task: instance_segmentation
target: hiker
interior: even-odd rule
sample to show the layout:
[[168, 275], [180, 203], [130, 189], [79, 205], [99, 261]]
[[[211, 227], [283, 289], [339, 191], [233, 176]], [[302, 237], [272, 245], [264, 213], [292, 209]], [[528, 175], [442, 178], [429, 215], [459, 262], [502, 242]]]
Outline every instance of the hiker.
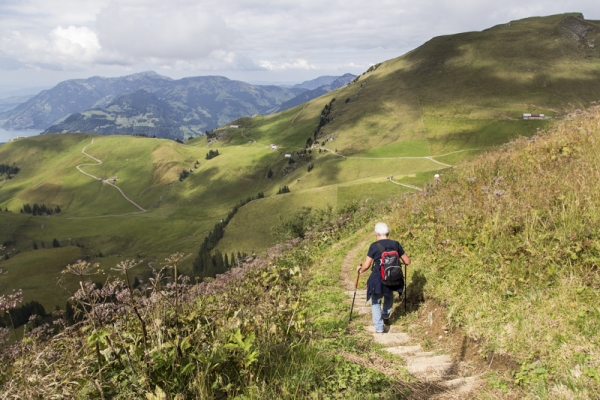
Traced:
[[[394, 252], [394, 250], [406, 265], [410, 265], [410, 259], [405, 253], [399, 242], [388, 238], [390, 231], [388, 225], [382, 222], [380, 222], [375, 225], [374, 231], [377, 241], [370, 245], [366, 258], [363, 264], [359, 264], [357, 271], [359, 275], [369, 269], [372, 264], [372, 271], [367, 282], [367, 302], [370, 298], [372, 307], [372, 318], [376, 333], [384, 333], [384, 325], [389, 325], [389, 317], [392, 310], [393, 302], [394, 292], [402, 293], [404, 285], [404, 279], [394, 285], [387, 285], [382, 278], [381, 269], [381, 262], [383, 253]], [[382, 308], [382, 300], [383, 302], [383, 311]], [[399, 260], [396, 261], [400, 265]]]
[[440, 183], [440, 181], [441, 179], [439, 174], [435, 174], [434, 177], [435, 182], [436, 186], [436, 188], [438, 188]]

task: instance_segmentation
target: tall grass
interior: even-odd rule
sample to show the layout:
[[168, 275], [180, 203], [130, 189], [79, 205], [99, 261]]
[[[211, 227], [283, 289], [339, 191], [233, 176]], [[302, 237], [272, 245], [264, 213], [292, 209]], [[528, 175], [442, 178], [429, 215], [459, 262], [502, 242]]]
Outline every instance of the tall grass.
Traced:
[[[24, 340], [0, 352], [0, 390], [6, 398], [146, 398], [150, 399], [219, 398], [320, 398], [329, 397], [368, 398], [396, 398], [400, 388], [384, 375], [346, 360], [338, 355], [336, 349], [347, 344], [342, 340], [337, 342], [338, 330], [327, 340], [332, 333], [311, 322], [312, 297], [320, 288], [307, 286], [316, 261], [339, 237], [342, 229], [350, 229], [350, 219], [340, 219], [329, 209], [308, 219], [311, 224], [310, 235], [313, 239], [302, 242], [298, 239], [273, 248], [265, 259], [248, 258], [243, 266], [197, 285], [190, 285], [185, 277], [178, 277], [178, 265], [183, 259], [182, 253], [166, 258], [163, 268], [156, 270], [148, 283], [135, 289], [131, 287], [128, 272], [137, 265], [136, 261], [122, 261], [114, 270], [124, 275], [124, 279], [108, 277], [103, 285], [96, 284], [98, 265], [81, 262], [67, 266], [64, 272], [80, 278], [80, 289], [70, 298], [76, 305], [75, 325], [67, 326], [67, 318], [57, 315], [53, 326], [46, 324], [36, 328], [30, 327]], [[345, 211], [357, 210], [355, 205]]]
[[193, 286], [164, 269], [157, 271], [149, 285], [133, 291], [125, 281], [109, 278], [102, 288], [95, 286], [81, 273], [81, 290], [73, 296], [83, 314], [76, 325], [67, 328], [59, 318], [55, 327], [45, 326], [32, 330], [23, 341], [4, 351], [0, 363], [0, 388], [6, 396], [28, 397], [129, 398], [248, 398], [399, 397], [403, 389], [384, 376], [343, 357], [346, 352], [364, 350], [368, 347], [344, 333], [340, 292], [332, 292], [339, 270], [331, 266], [335, 243], [379, 219], [388, 220], [425, 280], [425, 294], [445, 305], [450, 325], [462, 327], [472, 337], [481, 340], [481, 356], [491, 360], [499, 353], [513, 357], [520, 365], [510, 380], [532, 398], [598, 398], [600, 394], [600, 353], [597, 345], [600, 338], [599, 208], [600, 204], [600, 106], [576, 112], [549, 131], [515, 141], [443, 175], [440, 188], [427, 188], [425, 195], [410, 195], [376, 206], [354, 203], [337, 211], [327, 210], [292, 216], [280, 234], [293, 236], [301, 232], [305, 239], [271, 248], [266, 259], [248, 259], [246, 265], [208, 282]]
[[407, 198], [400, 210], [393, 215], [395, 229], [403, 234], [401, 240], [427, 279], [426, 292], [445, 305], [451, 323], [464, 328], [470, 336], [482, 339], [487, 343], [481, 355], [509, 354], [522, 365], [514, 374], [514, 382], [527, 388], [532, 397], [553, 398], [598, 398], [600, 394], [600, 352], [597, 347], [600, 336], [600, 230], [600, 107], [596, 106], [586, 111], [576, 111], [548, 132], [541, 131], [531, 138], [523, 138], [480, 156], [473, 161], [442, 176], [442, 187], [423, 196]]

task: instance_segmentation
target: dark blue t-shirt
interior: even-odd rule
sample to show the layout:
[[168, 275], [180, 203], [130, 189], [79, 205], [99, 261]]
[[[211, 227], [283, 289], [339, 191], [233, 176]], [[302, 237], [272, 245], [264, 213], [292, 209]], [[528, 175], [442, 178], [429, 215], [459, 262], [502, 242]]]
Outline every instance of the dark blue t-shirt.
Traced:
[[402, 294], [403, 284], [396, 287], [388, 287], [382, 283], [380, 268], [382, 253], [377, 244], [379, 244], [386, 250], [397, 250], [400, 257], [405, 254], [403, 249], [399, 242], [389, 239], [383, 239], [371, 244], [368, 251], [367, 256], [373, 259], [372, 271], [367, 282], [367, 300], [370, 299], [371, 294], [386, 294], [392, 291], [396, 291]]

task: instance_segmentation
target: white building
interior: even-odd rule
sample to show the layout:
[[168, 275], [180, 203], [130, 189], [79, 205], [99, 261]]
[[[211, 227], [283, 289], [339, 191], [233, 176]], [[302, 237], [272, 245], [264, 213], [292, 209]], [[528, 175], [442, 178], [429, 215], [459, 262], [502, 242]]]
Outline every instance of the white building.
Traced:
[[523, 119], [527, 120], [528, 119], [543, 119], [545, 118], [545, 114], [538, 114], [524, 113], [523, 115]]
[[237, 129], [241, 126], [238, 125], [230, 125], [230, 128]]
[[293, 156], [290, 154], [285, 154], [285, 158], [290, 158]]

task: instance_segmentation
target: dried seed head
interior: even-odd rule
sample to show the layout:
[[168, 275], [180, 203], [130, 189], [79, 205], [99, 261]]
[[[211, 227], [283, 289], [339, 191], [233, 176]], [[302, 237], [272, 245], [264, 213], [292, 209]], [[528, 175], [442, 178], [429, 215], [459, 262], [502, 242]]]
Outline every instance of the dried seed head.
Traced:
[[66, 266], [62, 273], [63, 274], [69, 273], [77, 276], [81, 276], [97, 274], [99, 271], [99, 264], [97, 263], [92, 264], [81, 260], [79, 260], [74, 264], [70, 264]]
[[134, 260], [124, 260], [116, 265], [113, 269], [112, 267], [111, 270], [116, 271], [118, 271], [124, 273], [140, 264], [141, 264], [142, 261]]

